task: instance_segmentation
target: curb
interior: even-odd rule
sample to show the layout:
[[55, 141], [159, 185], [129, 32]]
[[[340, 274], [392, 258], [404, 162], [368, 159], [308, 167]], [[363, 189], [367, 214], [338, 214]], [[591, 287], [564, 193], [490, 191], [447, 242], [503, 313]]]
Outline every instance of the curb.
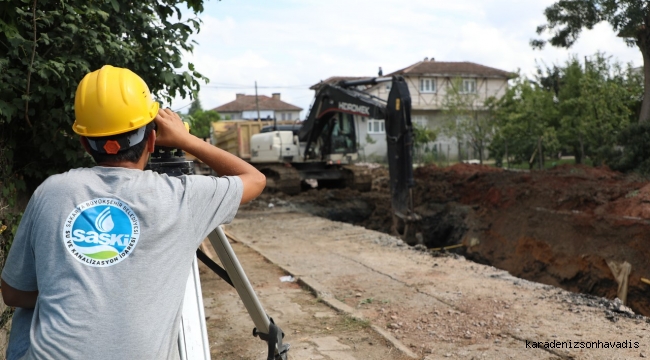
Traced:
[[[360, 321], [368, 321], [358, 312], [348, 305], [332, 297], [328, 292], [324, 291], [322, 286], [314, 279], [307, 277], [298, 277], [298, 282], [310, 289], [313, 294], [321, 299], [321, 301], [340, 313], [343, 313], [351, 317]], [[414, 359], [420, 359], [420, 357], [414, 353], [407, 347], [386, 330], [374, 324], [371, 324], [371, 328], [402, 353], [407, 356]], [[276, 266], [280, 266], [274, 262], [273, 262]]]
[[[239, 239], [228, 232], [224, 233], [233, 241], [243, 244], [256, 252], [261, 256], [274, 265], [279, 267], [286, 273], [296, 278], [298, 283], [308, 288], [314, 295], [322, 300], [322, 302], [338, 312], [349, 316], [360, 321], [370, 321], [363, 317], [363, 315], [348, 305], [334, 298], [322, 285], [312, 278], [308, 276], [304, 277], [292, 270], [276, 261], [264, 253], [254, 245]], [[389, 332], [375, 324], [371, 324], [370, 327], [399, 351], [406, 356], [413, 359], [419, 359], [422, 358], [413, 352]]]

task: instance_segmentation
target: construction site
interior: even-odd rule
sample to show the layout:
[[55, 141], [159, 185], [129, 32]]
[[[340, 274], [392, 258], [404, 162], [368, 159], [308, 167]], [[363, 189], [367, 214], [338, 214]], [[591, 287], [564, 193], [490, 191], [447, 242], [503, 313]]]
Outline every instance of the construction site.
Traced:
[[[450, 247], [449, 253], [461, 255], [473, 261], [505, 270], [517, 277], [558, 287], [568, 290], [612, 299], [617, 297], [618, 283], [608, 263], [630, 263], [631, 269], [627, 281], [626, 303], [638, 314], [650, 316], [649, 285], [640, 279], [650, 278], [649, 250], [644, 242], [650, 235], [649, 218], [650, 189], [646, 182], [605, 169], [582, 166], [565, 166], [542, 172], [514, 172], [487, 166], [458, 164], [450, 167], [427, 166], [417, 169], [414, 196], [416, 212], [423, 217], [422, 226], [424, 243], [416, 248], [423, 250]], [[392, 235], [387, 171], [380, 167], [373, 170], [373, 191], [366, 193], [334, 189], [308, 191], [300, 196], [290, 197], [275, 196], [281, 204], [287, 202], [291, 208], [333, 220], [352, 224]], [[272, 197], [266, 197], [263, 201], [273, 204]]]
[[112, 1], [9, 1], [0, 6], [0, 94], [0, 263], [2, 267], [0, 315], [0, 359], [130, 359], [229, 360], [650, 359], [650, 1], [480, 1], [342, 2]]
[[[228, 234], [269, 314], [282, 325], [292, 346], [289, 356], [295, 359], [431, 359], [454, 358], [481, 359], [626, 359], [647, 357], [650, 304], [648, 300], [650, 267], [646, 242], [650, 227], [647, 219], [648, 183], [637, 176], [618, 173], [605, 168], [566, 165], [545, 171], [510, 171], [490, 166], [459, 164], [448, 167], [425, 166], [415, 169], [414, 210], [422, 216], [422, 244], [411, 246], [394, 236], [387, 168], [376, 164], [364, 164], [372, 173], [372, 190], [314, 188], [293, 196], [269, 190], [253, 202], [241, 208], [233, 224], [227, 227]], [[203, 279], [207, 313], [210, 338], [216, 339], [215, 348], [223, 349], [224, 344], [243, 344], [213, 358], [255, 359], [259, 345], [246, 330], [250, 320], [233, 292], [216, 280]], [[224, 321], [235, 331], [221, 334]]]
[[[647, 343], [650, 309], [650, 264], [645, 240], [650, 233], [650, 187], [646, 179], [635, 173], [622, 174], [605, 167], [565, 164], [545, 170], [519, 170], [461, 162], [445, 166], [414, 164], [410, 90], [403, 77], [353, 79], [321, 84], [306, 120], [296, 124], [232, 121], [216, 123], [212, 136], [212, 144], [252, 163], [268, 180], [263, 195], [241, 207], [235, 221], [225, 229], [232, 247], [239, 251], [245, 269], [270, 317], [283, 326], [293, 359], [433, 359], [450, 358], [630, 359], [648, 357]], [[234, 294], [203, 278], [209, 339], [216, 339], [214, 357], [256, 359], [255, 344], [244, 339], [247, 313]], [[362, 116], [385, 119], [386, 163], [361, 162], [355, 145]], [[384, 82], [392, 84], [387, 100], [380, 101], [357, 88]], [[218, 332], [224, 321], [234, 330], [225, 335]], [[224, 345], [235, 343], [240, 345], [223, 354]], [[210, 171], [195, 163], [195, 172]], [[214, 316], [214, 331], [209, 328]]]

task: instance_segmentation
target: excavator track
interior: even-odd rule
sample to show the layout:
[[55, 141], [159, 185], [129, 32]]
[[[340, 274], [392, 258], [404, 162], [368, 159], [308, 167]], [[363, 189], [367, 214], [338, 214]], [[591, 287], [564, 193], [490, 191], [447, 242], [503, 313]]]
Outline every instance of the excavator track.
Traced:
[[346, 187], [351, 188], [357, 190], [361, 192], [367, 192], [371, 190], [372, 184], [372, 178], [371, 171], [368, 167], [364, 166], [352, 165], [344, 165], [343, 167], [346, 172]]
[[266, 165], [264, 166], [257, 166], [258, 170], [264, 174], [267, 178], [267, 184], [266, 188], [273, 191], [280, 191], [289, 195], [295, 195], [300, 193], [301, 189], [301, 178], [299, 173], [294, 167], [283, 165]]

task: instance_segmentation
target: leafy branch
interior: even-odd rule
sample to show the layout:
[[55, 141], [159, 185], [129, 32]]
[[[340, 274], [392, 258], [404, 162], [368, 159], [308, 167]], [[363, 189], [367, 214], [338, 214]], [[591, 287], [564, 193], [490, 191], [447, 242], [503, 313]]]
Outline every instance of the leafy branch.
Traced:
[[25, 118], [30, 128], [32, 127], [32, 125], [29, 116], [29, 103], [30, 91], [31, 77], [35, 55], [36, 53], [37, 38], [36, 17], [36, 8], [37, 0], [34, 0], [33, 5], [32, 19], [33, 21], [33, 40], [32, 53], [30, 63], [28, 67], [27, 82], [25, 96]]

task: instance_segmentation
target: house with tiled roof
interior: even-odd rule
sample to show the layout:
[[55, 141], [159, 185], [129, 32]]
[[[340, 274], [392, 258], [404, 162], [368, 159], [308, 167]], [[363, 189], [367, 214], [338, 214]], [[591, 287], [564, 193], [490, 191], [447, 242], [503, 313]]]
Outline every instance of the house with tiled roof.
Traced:
[[[414, 115], [431, 110], [441, 110], [443, 100], [447, 92], [452, 86], [459, 85], [462, 93], [478, 95], [477, 100], [482, 102], [489, 97], [499, 98], [504, 95], [508, 85], [508, 80], [514, 78], [517, 74], [470, 62], [443, 62], [425, 59], [405, 68], [389, 74], [386, 76], [401, 75], [408, 81]], [[382, 85], [377, 85], [367, 90], [371, 94], [387, 99], [390, 86]]]
[[273, 93], [271, 97], [264, 95], [254, 95], [236, 94], [235, 100], [212, 109], [218, 112], [226, 119], [241, 120], [258, 120], [258, 108], [260, 120], [268, 120], [272, 119], [289, 121], [294, 120], [299, 120], [302, 108], [288, 103], [281, 100], [281, 93]]
[[[447, 120], [443, 113], [443, 107], [447, 91], [458, 85], [460, 93], [473, 95], [479, 108], [486, 99], [492, 97], [499, 98], [504, 95], [508, 87], [508, 80], [514, 78], [517, 74], [471, 62], [445, 62], [424, 58], [424, 59], [404, 68], [383, 76], [399, 75], [404, 77], [408, 85], [412, 102], [412, 120], [414, 124], [431, 129], [441, 129]], [[383, 159], [386, 153], [385, 126], [383, 119], [369, 119], [359, 118], [357, 127], [362, 154], [371, 159]], [[440, 133], [438, 139], [430, 145], [430, 149], [449, 157], [453, 160], [478, 157], [467, 144], [459, 144], [457, 139], [446, 137]], [[390, 82], [386, 82], [360, 89], [374, 96], [386, 100], [390, 90]], [[310, 89], [316, 90], [324, 83], [334, 84], [342, 80], [356, 79], [352, 77], [340, 77], [334, 76], [313, 85]]]

